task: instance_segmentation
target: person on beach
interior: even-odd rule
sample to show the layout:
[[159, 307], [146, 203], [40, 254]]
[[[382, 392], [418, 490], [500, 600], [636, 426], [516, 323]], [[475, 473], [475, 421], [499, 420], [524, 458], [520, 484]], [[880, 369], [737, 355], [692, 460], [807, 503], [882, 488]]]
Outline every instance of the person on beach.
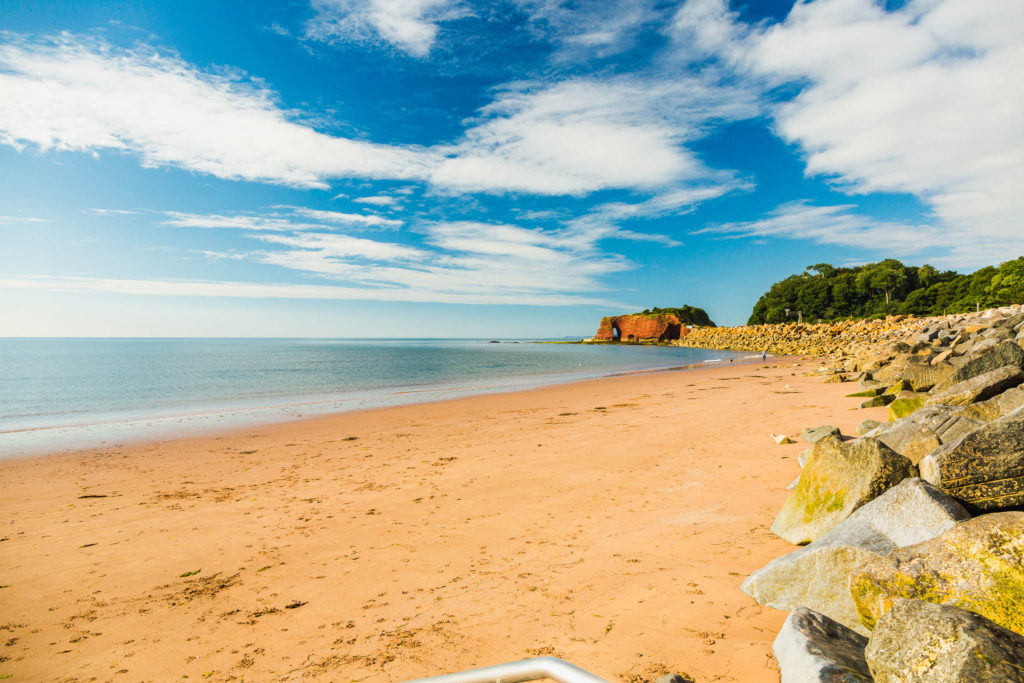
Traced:
[[762, 355], [762, 361], [766, 361], [767, 357], [767, 350], [763, 350]]

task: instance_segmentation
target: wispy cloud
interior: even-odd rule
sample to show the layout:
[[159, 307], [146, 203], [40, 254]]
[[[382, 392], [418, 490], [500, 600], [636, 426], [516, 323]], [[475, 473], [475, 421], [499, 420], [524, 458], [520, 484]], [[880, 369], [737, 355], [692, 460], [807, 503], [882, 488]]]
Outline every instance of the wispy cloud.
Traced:
[[515, 0], [516, 4], [527, 14], [532, 30], [558, 47], [553, 56], [556, 61], [580, 61], [588, 59], [607, 57], [619, 53], [632, 47], [643, 26], [662, 21], [662, 12], [653, 0], [622, 0], [615, 2], [604, 2], [596, 0], [568, 3], [561, 0]]
[[0, 47], [0, 142], [20, 149], [30, 143], [45, 149], [84, 151], [113, 150], [138, 154], [146, 167], [174, 166], [223, 178], [270, 182], [301, 187], [327, 187], [326, 179], [349, 176], [400, 178], [423, 177], [426, 162], [421, 151], [408, 147], [387, 146], [323, 134], [298, 122], [279, 105], [274, 94], [253, 80], [242, 77], [202, 72], [178, 58], [161, 55], [149, 49], [117, 50], [104, 43], [65, 36], [46, 42], [13, 41]]
[[0, 215], [0, 224], [34, 223], [45, 223], [52, 222], [51, 219], [36, 217], [20, 216]]
[[749, 117], [757, 111], [756, 100], [745, 91], [712, 84], [700, 78], [647, 79], [639, 76], [607, 79], [577, 79], [554, 84], [522, 83], [500, 92], [495, 101], [483, 109], [480, 117], [466, 132], [463, 141], [448, 150], [447, 157], [431, 171], [430, 180], [439, 187], [463, 191], [497, 192], [514, 191], [541, 194], [581, 194], [609, 188], [651, 189], [715, 174], [682, 144], [702, 136], [710, 122]]
[[45, 290], [63, 292], [100, 292], [136, 296], [212, 297], [341, 300], [368, 300], [398, 302], [430, 302], [484, 305], [525, 305], [570, 306], [583, 305], [622, 306], [616, 302], [592, 296], [537, 294], [518, 292], [504, 294], [499, 292], [447, 294], [435, 291], [412, 288], [370, 288], [323, 285], [194, 280], [128, 279], [83, 277], [44, 276], [0, 277], [0, 288]]
[[[722, 0], [689, 0], [676, 15], [675, 29], [678, 42], [688, 50], [716, 56], [753, 89], [795, 84], [803, 88], [797, 96], [773, 106], [777, 133], [805, 150], [807, 174], [829, 178], [838, 188], [850, 193], [903, 192], [915, 195], [932, 208], [936, 220], [930, 225], [911, 227], [922, 245], [942, 242], [956, 245], [963, 236], [986, 248], [971, 251], [989, 254], [967, 264], [975, 265], [992, 260], [991, 254], [1009, 245], [1012, 253], [1024, 253], [1024, 231], [1020, 229], [1024, 200], [1024, 84], [1018, 73], [1024, 60], [1024, 4], [994, 0], [931, 0], [909, 3], [891, 12], [872, 0], [820, 0], [795, 5], [786, 20], [768, 27], [750, 27], [739, 21]], [[806, 236], [818, 240], [815, 226], [808, 224]], [[902, 244], [911, 249], [912, 238]]]
[[322, 222], [343, 225], [350, 225], [368, 227], [379, 227], [396, 228], [404, 225], [402, 220], [388, 218], [374, 214], [359, 214], [301, 208], [293, 209], [298, 214]]
[[82, 212], [95, 215], [140, 215], [141, 211], [118, 209], [93, 208], [89, 209], [84, 209]]
[[397, 228], [403, 225], [403, 220], [388, 218], [374, 214], [360, 214], [318, 210], [301, 207], [283, 206], [274, 206], [263, 211], [225, 214], [200, 214], [171, 211], [165, 213], [166, 218], [159, 224], [177, 227], [220, 229], [241, 229], [255, 231], [333, 230], [340, 227], [359, 228]]
[[372, 205], [372, 206], [389, 207], [396, 205], [398, 201], [394, 196], [386, 195], [378, 195], [372, 196], [354, 198], [352, 201], [356, 203]]
[[[607, 290], [606, 276], [636, 267], [626, 257], [602, 250], [598, 242], [610, 238], [661, 240], [661, 237], [628, 233], [616, 234], [614, 229], [586, 230], [575, 224], [549, 230], [499, 223], [468, 221], [439, 221], [416, 224], [413, 232], [387, 233], [388, 239], [343, 234], [345, 230], [360, 229], [343, 214], [295, 207], [273, 207], [264, 213], [208, 214], [169, 213], [162, 225], [235, 231], [237, 237], [254, 243], [251, 249], [227, 252], [201, 249], [197, 252], [213, 259], [245, 259], [252, 263], [286, 269], [303, 277], [325, 280], [334, 285], [354, 288], [369, 299], [378, 299], [377, 290], [389, 292], [381, 300], [457, 302], [513, 302], [527, 305], [565, 301], [591, 301], [595, 293]], [[394, 290], [416, 290], [405, 299]]]
[[120, 50], [103, 43], [66, 36], [47, 42], [16, 40], [0, 47], [0, 143], [22, 149], [31, 143], [44, 150], [113, 151], [137, 154], [145, 167], [174, 166], [223, 178], [321, 188], [334, 179], [352, 177], [427, 181], [440, 190], [456, 192], [520, 192], [544, 195], [581, 194], [609, 188], [650, 189], [711, 173], [684, 144], [701, 136], [710, 122], [749, 116], [756, 112], [756, 101], [744, 92], [691, 77], [656, 78], [628, 77], [514, 84], [496, 91], [496, 99], [469, 122], [461, 140], [428, 148], [378, 144], [319, 133], [282, 107], [273, 92], [245, 76], [203, 72], [178, 59], [143, 48]]
[[313, 0], [312, 5], [315, 13], [306, 26], [306, 37], [322, 41], [366, 42], [381, 41], [392, 44], [412, 56], [422, 58], [428, 55], [436, 39], [439, 23], [465, 16], [467, 11], [461, 2], [454, 0]]
[[712, 233], [745, 237], [768, 237], [812, 240], [819, 243], [864, 248], [882, 244], [887, 253], [900, 256], [915, 253], [927, 247], [950, 246], [941, 233], [929, 226], [871, 219], [859, 214], [854, 204], [820, 206], [806, 201], [796, 201], [779, 206], [765, 217], [754, 221], [726, 223], [707, 227], [693, 234]]

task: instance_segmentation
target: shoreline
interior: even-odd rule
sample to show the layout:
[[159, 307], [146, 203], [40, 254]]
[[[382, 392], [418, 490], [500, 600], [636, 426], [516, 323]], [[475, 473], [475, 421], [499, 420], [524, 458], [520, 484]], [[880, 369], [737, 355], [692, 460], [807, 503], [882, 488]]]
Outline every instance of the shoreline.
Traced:
[[791, 359], [594, 379], [521, 391], [351, 412], [204, 436], [1, 461], [0, 476], [6, 491], [1, 510], [0, 608], [8, 617], [0, 673], [33, 679], [141, 679], [280, 680], [321, 675], [328, 679], [398, 681], [544, 654], [559, 656], [608, 679], [640, 683], [663, 673], [686, 673], [701, 682], [777, 680], [770, 645], [786, 613], [758, 606], [738, 589], [745, 577], [789, 546], [767, 531], [771, 516], [785, 498], [801, 445], [775, 446], [769, 432], [791, 433], [829, 419], [849, 430], [872, 411], [853, 411], [844, 387], [806, 376], [807, 361]]
[[[109, 447], [138, 446], [151, 442], [203, 436], [212, 436], [241, 429], [250, 429], [373, 409], [395, 407], [497, 394], [512, 393], [621, 376], [687, 370], [713, 366], [755, 362], [753, 356], [732, 359], [718, 359], [632, 370], [611, 370], [601, 374], [561, 375], [550, 374], [531, 377], [502, 377], [476, 385], [452, 386], [423, 385], [430, 388], [410, 388], [418, 385], [381, 388], [353, 394], [310, 400], [293, 397], [286, 403], [223, 408], [169, 414], [94, 421], [63, 425], [33, 427], [0, 431], [0, 438], [10, 435], [23, 438], [40, 435], [42, 443], [37, 446], [31, 442], [0, 452], [0, 461], [29, 457], [43, 457]], [[68, 432], [79, 432], [69, 437], [61, 438]], [[55, 435], [47, 441], [46, 435]]]

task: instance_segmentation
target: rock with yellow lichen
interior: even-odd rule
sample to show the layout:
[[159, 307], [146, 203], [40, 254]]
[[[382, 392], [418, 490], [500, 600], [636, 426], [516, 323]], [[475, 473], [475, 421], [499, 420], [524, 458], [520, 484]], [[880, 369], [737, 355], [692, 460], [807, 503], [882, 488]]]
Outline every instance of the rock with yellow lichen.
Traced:
[[794, 492], [786, 502], [772, 526], [772, 531], [792, 543], [800, 545], [809, 543], [826, 534], [861, 506], [907, 478], [916, 474], [916, 469], [909, 460], [875, 439], [863, 438], [844, 443], [839, 437], [829, 436], [817, 442], [801, 474]]
[[899, 598], [909, 598], [957, 606], [977, 613], [1005, 628], [1024, 635], [1024, 511], [1008, 511], [988, 514], [960, 523], [934, 539], [896, 550], [886, 556], [873, 558], [865, 564], [863, 570], [851, 576], [849, 587], [861, 622], [871, 629]]

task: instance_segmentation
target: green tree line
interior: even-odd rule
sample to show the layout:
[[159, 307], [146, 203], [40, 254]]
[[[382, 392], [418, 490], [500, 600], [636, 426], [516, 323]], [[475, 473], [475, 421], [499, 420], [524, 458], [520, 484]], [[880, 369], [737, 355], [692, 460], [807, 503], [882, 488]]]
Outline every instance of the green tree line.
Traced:
[[633, 315], [675, 315], [682, 324], [690, 325], [715, 327], [715, 323], [711, 320], [705, 310], [701, 308], [687, 305], [680, 307], [661, 308], [657, 307], [646, 309], [640, 313]]
[[759, 299], [753, 308], [748, 324], [778, 323], [796, 320], [796, 311], [802, 311], [803, 319], [808, 321], [882, 317], [889, 314], [939, 315], [964, 312], [1016, 303], [1024, 303], [1024, 256], [995, 266], [987, 266], [967, 275], [948, 270], [940, 271], [929, 265], [909, 267], [894, 259], [848, 268], [839, 268], [823, 263], [810, 266], [802, 273], [790, 276], [772, 285]]

